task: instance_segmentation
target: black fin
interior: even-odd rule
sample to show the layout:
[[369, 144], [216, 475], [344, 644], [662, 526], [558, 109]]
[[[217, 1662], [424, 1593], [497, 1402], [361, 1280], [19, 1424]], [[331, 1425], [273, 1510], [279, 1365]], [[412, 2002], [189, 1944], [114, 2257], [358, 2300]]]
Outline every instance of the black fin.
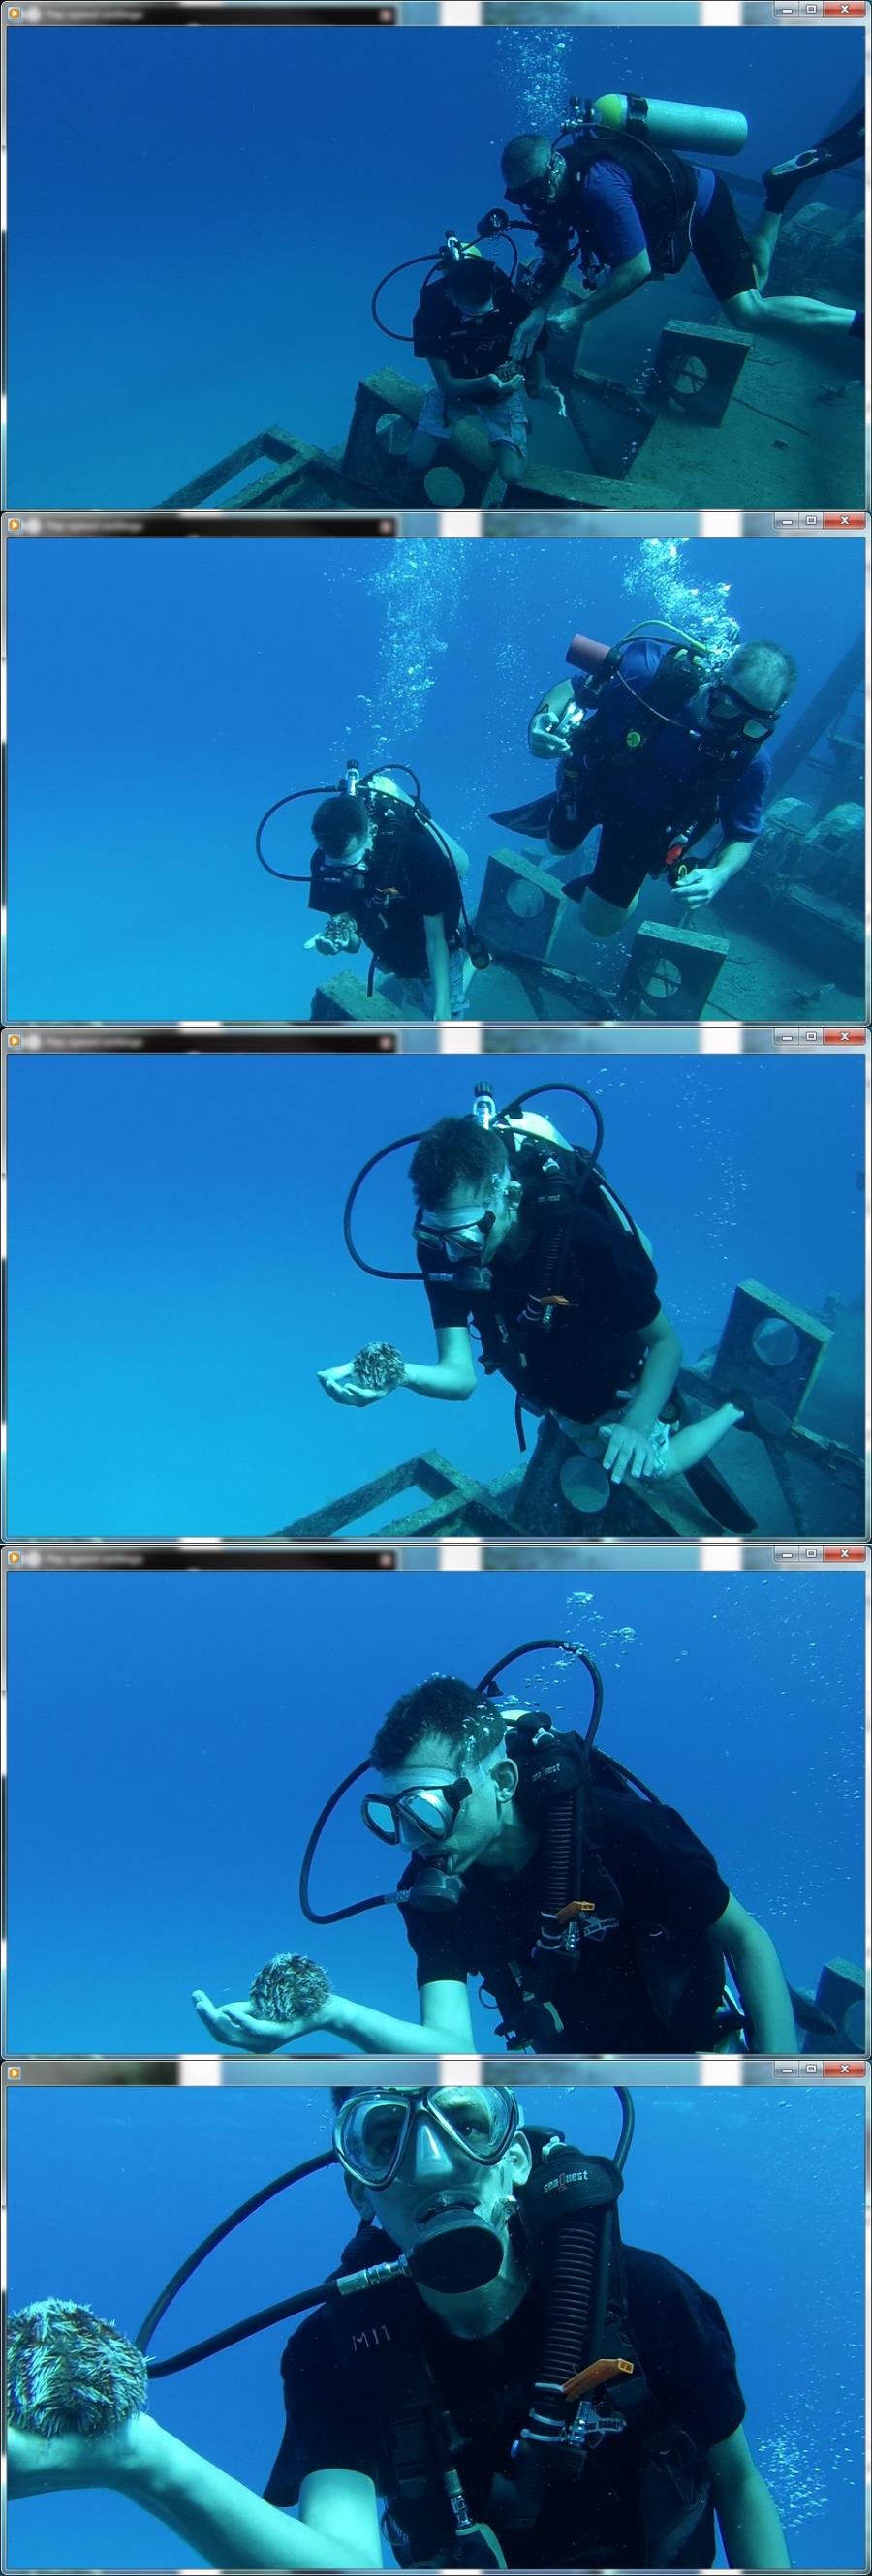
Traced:
[[684, 1470], [685, 1480], [708, 1512], [728, 1533], [739, 1536], [752, 1535], [757, 1532], [758, 1524], [742, 1504], [710, 1460], [703, 1460]]
[[555, 800], [555, 793], [531, 801], [512, 809], [493, 812], [489, 818], [496, 823], [531, 838], [546, 840], [548, 835], [548, 827]]
[[863, 155], [865, 128], [864, 111], [860, 110], [842, 126], [809, 150], [781, 165], [776, 165], [762, 175], [767, 211], [782, 212], [799, 186], [845, 166]]

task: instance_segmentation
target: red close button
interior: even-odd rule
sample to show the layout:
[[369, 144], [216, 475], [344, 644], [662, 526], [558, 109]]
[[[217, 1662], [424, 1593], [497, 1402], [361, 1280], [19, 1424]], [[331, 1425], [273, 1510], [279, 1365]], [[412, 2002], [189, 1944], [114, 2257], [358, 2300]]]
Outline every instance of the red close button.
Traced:
[[865, 2073], [864, 2061], [829, 2060], [824, 2062], [823, 2067], [824, 2077], [837, 2078], [862, 2078]]
[[865, 529], [865, 514], [861, 512], [823, 512], [823, 526], [825, 531], [834, 529], [861, 530]]
[[823, 1551], [823, 1564], [841, 1565], [846, 1564], [865, 1564], [865, 1550], [863, 1546], [852, 1547], [824, 1546]]
[[823, 1045], [862, 1045], [864, 1041], [864, 1030], [860, 1029], [828, 1029], [823, 1032]]
[[823, 14], [824, 18], [856, 18], [865, 16], [865, 0], [824, 0]]

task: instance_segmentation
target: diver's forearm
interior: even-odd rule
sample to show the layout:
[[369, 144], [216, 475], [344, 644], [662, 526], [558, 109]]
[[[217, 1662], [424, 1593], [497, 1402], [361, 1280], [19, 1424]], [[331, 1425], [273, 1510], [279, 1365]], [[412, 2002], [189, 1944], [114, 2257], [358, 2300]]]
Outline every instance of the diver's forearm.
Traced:
[[435, 1022], [451, 1020], [450, 968], [447, 948], [443, 946], [429, 961], [430, 974], [433, 988], [433, 1018]]
[[743, 2483], [737, 2494], [718, 2500], [717, 2513], [726, 2557], [729, 2567], [751, 2570], [785, 2570], [790, 2568], [791, 2562], [779, 2514], [773, 2498], [762, 2477], [756, 2474]]
[[213, 2569], [334, 2570], [359, 2566], [359, 2558], [266, 2502], [146, 2416], [137, 2429], [137, 2461], [124, 2477], [123, 2492], [174, 2532]]
[[432, 1365], [405, 1362], [401, 1385], [405, 1390], [427, 1397], [444, 1400], [465, 1400], [475, 1389], [465, 1380], [458, 1380], [438, 1362]]
[[681, 1362], [681, 1346], [676, 1335], [671, 1334], [649, 1345], [636, 1391], [621, 1415], [623, 1421], [640, 1430], [650, 1431], [661, 1412], [663, 1406], [672, 1392]]
[[749, 2036], [751, 2047], [762, 2054], [796, 2052], [797, 2036], [790, 1996], [776, 1948], [769, 1935], [759, 1926], [753, 1948], [727, 1953], [750, 2024]]
[[349, 2041], [366, 2054], [410, 2054], [457, 2053], [457, 2040], [447, 2033], [415, 2023], [404, 2021], [349, 1999], [332, 1995], [325, 2010], [321, 2027]]
[[711, 862], [712, 868], [720, 881], [726, 882], [746, 865], [754, 846], [753, 841], [744, 842], [735, 841], [724, 843]]
[[585, 327], [599, 315], [633, 295], [645, 281], [636, 277], [626, 278], [617, 269], [599, 286], [588, 294], [580, 311]]
[[502, 397], [505, 387], [495, 385], [492, 373], [476, 378], [458, 378], [447, 374], [443, 379], [441, 389], [449, 399], [467, 398], [475, 402], [496, 404]]

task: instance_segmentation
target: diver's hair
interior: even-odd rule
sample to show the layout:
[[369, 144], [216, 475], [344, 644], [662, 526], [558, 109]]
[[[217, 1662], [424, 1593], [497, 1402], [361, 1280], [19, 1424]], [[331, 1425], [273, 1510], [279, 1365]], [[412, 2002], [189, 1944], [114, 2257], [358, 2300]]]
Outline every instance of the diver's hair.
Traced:
[[540, 134], [523, 134], [510, 140], [501, 156], [501, 172], [508, 185], [514, 188], [521, 187], [530, 180], [540, 178], [552, 154], [553, 146], [548, 138]]
[[495, 1129], [486, 1129], [471, 1115], [460, 1117], [447, 1117], [440, 1120], [422, 1136], [412, 1159], [409, 1175], [419, 1206], [435, 1206], [462, 1181], [477, 1190], [486, 1190], [507, 1166], [507, 1152], [502, 1136]]
[[761, 671], [766, 678], [775, 677], [783, 698], [787, 697], [796, 686], [799, 674], [797, 664], [792, 655], [779, 644], [768, 639], [752, 639], [739, 646], [731, 658], [733, 667], [747, 665]]
[[315, 811], [312, 824], [313, 833], [319, 846], [329, 858], [337, 859], [343, 856], [350, 844], [359, 842], [366, 833], [369, 818], [365, 807], [359, 798], [342, 792], [323, 801]]
[[445, 277], [445, 284], [452, 300], [473, 312], [481, 310], [493, 297], [497, 273], [496, 264], [481, 255], [472, 254], [451, 265]]
[[481, 1699], [479, 1694], [458, 1678], [436, 1674], [399, 1698], [389, 1711], [376, 1736], [369, 1759], [379, 1771], [390, 1773], [400, 1765], [426, 1737], [437, 1737], [445, 1742], [452, 1756], [463, 1765], [479, 1763], [500, 1744], [505, 1733], [505, 1713], [498, 1707]]

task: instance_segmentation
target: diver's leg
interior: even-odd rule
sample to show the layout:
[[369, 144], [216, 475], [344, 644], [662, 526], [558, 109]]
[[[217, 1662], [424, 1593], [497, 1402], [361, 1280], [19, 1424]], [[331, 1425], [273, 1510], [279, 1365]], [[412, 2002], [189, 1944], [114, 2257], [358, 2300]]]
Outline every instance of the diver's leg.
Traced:
[[789, 338], [812, 336], [816, 338], [858, 336], [861, 318], [854, 309], [828, 305], [807, 297], [787, 296], [762, 296], [758, 288], [752, 288], [724, 302], [722, 309], [727, 320], [740, 330]]
[[495, 472], [483, 496], [482, 506], [498, 506], [505, 497], [508, 486], [517, 480], [525, 467], [525, 455], [521, 449], [503, 440], [494, 443], [493, 451]]
[[853, 309], [828, 305], [806, 297], [764, 296], [761, 291], [777, 237], [780, 210], [773, 208], [763, 218], [760, 230], [752, 244], [745, 240], [728, 186], [718, 173], [711, 203], [704, 216], [693, 219], [692, 242], [695, 258], [728, 323], [740, 331], [792, 338], [857, 335], [858, 319]]
[[706, 1458], [721, 1439], [743, 1419], [742, 1410], [729, 1402], [710, 1414], [673, 1432], [670, 1438], [661, 1473], [665, 1479], [685, 1473]]
[[419, 476], [425, 474], [433, 463], [439, 451], [440, 440], [418, 424], [415, 430], [405, 457], [406, 469], [410, 476]]
[[[615, 936], [638, 907], [639, 898], [638, 891], [628, 904], [622, 907], [608, 901], [591, 889], [590, 880], [576, 880], [565, 888], [566, 893], [576, 901], [582, 924], [592, 937], [605, 940]], [[574, 885], [581, 889], [580, 894], [574, 894]]]
[[782, 218], [780, 214], [765, 209], [760, 216], [755, 230], [749, 239], [748, 246], [754, 266], [757, 286], [761, 290], [765, 285], [780, 230]]
[[[570, 881], [564, 891], [578, 903], [583, 925], [597, 940], [613, 938], [637, 908], [641, 891], [654, 853], [654, 842], [637, 817], [611, 810], [604, 813], [595, 866], [589, 878]], [[655, 851], [659, 858], [662, 832]]]

